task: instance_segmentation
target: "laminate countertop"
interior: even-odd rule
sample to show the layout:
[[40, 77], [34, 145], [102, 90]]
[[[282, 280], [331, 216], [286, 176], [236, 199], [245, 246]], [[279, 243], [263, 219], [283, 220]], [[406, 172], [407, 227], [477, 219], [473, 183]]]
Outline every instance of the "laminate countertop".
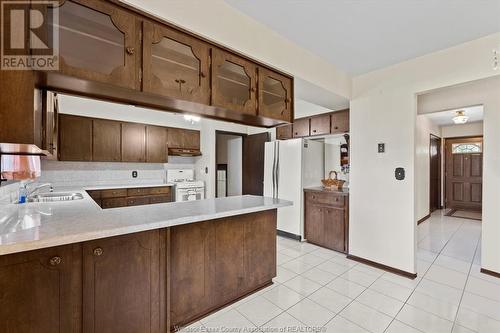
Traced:
[[239, 215], [273, 209], [293, 205], [290, 201], [250, 195], [185, 202], [164, 203], [148, 205], [106, 209], [100, 208], [92, 199], [83, 188], [55, 188], [55, 192], [80, 192], [84, 198], [80, 200], [69, 201], [17, 204], [0, 204], [0, 255], [32, 250], [137, 232]]
[[349, 195], [349, 190], [348, 188], [344, 188], [341, 190], [329, 190], [322, 187], [311, 187], [309, 188], [304, 188], [304, 191], [313, 192], [329, 193], [347, 196]]

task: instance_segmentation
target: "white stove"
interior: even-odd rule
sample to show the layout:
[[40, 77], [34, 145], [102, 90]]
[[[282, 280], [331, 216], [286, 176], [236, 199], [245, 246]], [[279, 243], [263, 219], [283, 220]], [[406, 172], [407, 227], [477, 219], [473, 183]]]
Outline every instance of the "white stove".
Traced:
[[191, 201], [204, 199], [204, 189], [205, 185], [203, 181], [194, 180], [194, 169], [172, 169], [167, 171], [167, 182], [175, 184], [175, 198], [176, 202], [185, 201]]

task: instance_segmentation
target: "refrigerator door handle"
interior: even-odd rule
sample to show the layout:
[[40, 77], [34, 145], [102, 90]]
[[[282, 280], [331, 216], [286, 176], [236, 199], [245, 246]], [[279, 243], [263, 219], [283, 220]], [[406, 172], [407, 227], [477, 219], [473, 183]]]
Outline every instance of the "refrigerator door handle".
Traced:
[[279, 141], [277, 147], [277, 152], [276, 173], [276, 193], [275, 198], [279, 198], [279, 180], [280, 156], [280, 148]]
[[276, 181], [275, 175], [276, 177], [275, 169], [276, 171], [276, 158], [277, 144], [275, 141], [274, 144], [273, 157], [272, 176], [272, 194], [274, 199], [276, 197], [275, 193]]

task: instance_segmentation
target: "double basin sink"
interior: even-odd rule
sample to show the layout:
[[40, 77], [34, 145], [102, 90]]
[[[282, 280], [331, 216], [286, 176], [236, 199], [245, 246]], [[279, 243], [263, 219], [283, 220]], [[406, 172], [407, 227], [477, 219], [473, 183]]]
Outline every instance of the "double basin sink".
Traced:
[[80, 193], [76, 192], [72, 193], [68, 192], [52, 192], [48, 193], [38, 194], [28, 198], [27, 202], [46, 202], [67, 201], [78, 200], [83, 199], [83, 195]]

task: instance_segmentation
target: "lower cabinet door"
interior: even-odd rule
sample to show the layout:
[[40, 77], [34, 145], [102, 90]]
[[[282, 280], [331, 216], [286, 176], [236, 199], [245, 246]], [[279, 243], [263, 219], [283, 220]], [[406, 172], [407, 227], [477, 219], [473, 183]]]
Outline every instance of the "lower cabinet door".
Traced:
[[15, 333], [19, 332], [28, 333], [79, 333], [81, 326], [81, 247], [77, 244], [2, 256], [0, 256], [0, 333]]
[[345, 224], [344, 209], [330, 208], [324, 208], [323, 213], [325, 242], [324, 246], [331, 249], [342, 252], [346, 251], [345, 250]]
[[244, 236], [245, 274], [246, 289], [250, 291], [272, 280], [276, 275], [276, 210], [270, 210], [246, 216], [244, 222], [245, 232]]
[[324, 222], [324, 218], [323, 213], [324, 209], [320, 206], [309, 203], [306, 202], [305, 217], [305, 236], [308, 242], [316, 244], [321, 246], [325, 246]]
[[170, 233], [170, 289], [171, 323], [173, 327], [180, 326], [203, 314], [213, 305], [214, 275], [214, 233], [213, 222], [209, 221], [172, 227]]
[[134, 333], [141, 332], [156, 333], [160, 332], [160, 261], [159, 257], [160, 237], [160, 230], [145, 232], [87, 242], [83, 244], [83, 333], [115, 332], [126, 333]]
[[232, 218], [222, 219], [215, 222], [215, 284], [216, 304], [221, 305], [232, 300], [236, 299], [243, 289], [245, 289], [245, 269], [244, 240], [244, 223], [241, 223], [241, 215], [236, 218]]

